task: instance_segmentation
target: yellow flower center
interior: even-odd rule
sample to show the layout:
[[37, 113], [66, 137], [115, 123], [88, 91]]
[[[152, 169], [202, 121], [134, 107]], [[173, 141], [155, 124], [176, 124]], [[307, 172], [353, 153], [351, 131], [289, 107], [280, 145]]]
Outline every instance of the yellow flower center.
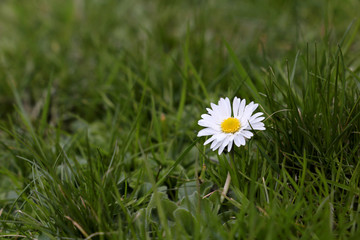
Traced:
[[221, 123], [221, 128], [223, 132], [228, 133], [233, 133], [237, 132], [240, 128], [241, 126], [240, 121], [236, 118], [231, 117], [226, 119]]

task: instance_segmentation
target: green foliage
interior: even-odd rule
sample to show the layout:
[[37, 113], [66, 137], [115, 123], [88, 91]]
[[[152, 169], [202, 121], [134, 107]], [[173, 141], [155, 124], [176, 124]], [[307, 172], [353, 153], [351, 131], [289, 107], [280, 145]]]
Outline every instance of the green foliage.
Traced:
[[[360, 165], [360, 71], [359, 19], [355, 19], [360, 6], [358, 1], [270, 1], [117, 1], [49, 1], [1, 1], [0, 9], [0, 236], [4, 238], [54, 239], [357, 239], [360, 235], [359, 223]], [[200, 116], [211, 103], [224, 96], [236, 96], [258, 102], [266, 116], [266, 131], [258, 132], [244, 147], [236, 149], [233, 162], [226, 153], [220, 156], [202, 144], [204, 140], [196, 137]], [[228, 171], [232, 179], [229, 192], [222, 204], [220, 198]]]

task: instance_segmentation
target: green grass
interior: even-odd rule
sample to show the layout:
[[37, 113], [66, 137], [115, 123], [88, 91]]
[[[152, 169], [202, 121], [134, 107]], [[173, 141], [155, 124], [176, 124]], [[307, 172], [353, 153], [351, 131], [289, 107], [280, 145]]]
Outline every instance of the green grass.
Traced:
[[[358, 239], [360, 235], [360, 47], [358, 10], [360, 6], [357, 0], [341, 1], [229, 1], [49, 1], [0, 1], [0, 237], [8, 239], [278, 239]], [[225, 96], [236, 96], [258, 102], [266, 116], [266, 131], [259, 132], [243, 147], [235, 149], [235, 161], [230, 162], [228, 154], [218, 155], [202, 144], [205, 139], [196, 137], [200, 116], [210, 104]], [[228, 196], [222, 204], [220, 197], [228, 171], [233, 176]]]

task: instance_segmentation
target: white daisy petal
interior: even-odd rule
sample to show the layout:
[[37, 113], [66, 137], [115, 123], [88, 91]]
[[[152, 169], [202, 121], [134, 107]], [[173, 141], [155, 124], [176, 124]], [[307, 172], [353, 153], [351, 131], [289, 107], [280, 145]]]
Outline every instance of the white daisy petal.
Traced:
[[217, 140], [218, 141], [222, 141], [226, 138], [227, 134], [223, 133], [219, 133], [215, 135], [215, 136]]
[[217, 133], [217, 131], [211, 128], [207, 128], [200, 130], [197, 136], [199, 137], [203, 136], [207, 136], [212, 135]]
[[223, 151], [225, 147], [226, 146], [221, 145], [219, 148], [218, 152], [219, 156]]
[[219, 113], [218, 111], [219, 116], [220, 116], [224, 119], [226, 119], [227, 113], [227, 108], [225, 99], [221, 98], [220, 99], [218, 103], [219, 107]]
[[265, 126], [262, 122], [260, 123], [251, 124], [252, 129], [257, 130], [265, 130]]
[[230, 152], [233, 144], [234, 139], [234, 135], [231, 135], [229, 141], [229, 142], [227, 146], [227, 151]]
[[223, 151], [225, 147], [229, 144], [230, 140], [230, 137], [232, 136], [228, 135], [227, 136], [223, 141], [222, 145], [221, 145], [219, 150], [222, 149], [221, 152]]
[[221, 124], [221, 120], [223, 120], [219, 118], [216, 116], [212, 116], [207, 114], [203, 114], [202, 113], [201, 118], [207, 121], [209, 121], [213, 122], [217, 124]]
[[216, 138], [214, 134], [213, 136], [205, 141], [204, 144], [205, 145], [209, 144], [209, 143], [214, 141], [215, 139], [216, 141]]
[[247, 100], [243, 99], [240, 104], [240, 105], [237, 116], [240, 118], [241, 118], [244, 112], [245, 107], [246, 105], [246, 101]]
[[198, 121], [198, 125], [205, 127], [212, 128], [216, 130], [220, 130], [219, 131], [221, 130], [219, 125], [218, 125], [213, 121], [201, 119], [201, 120]]
[[214, 147], [219, 143], [214, 136], [212, 136], [216, 139], [212, 140], [212, 142], [210, 146], [210, 148], [213, 148]]
[[213, 111], [217, 108], [217, 105], [213, 103], [210, 103], [211, 107]]
[[250, 139], [253, 135], [254, 134], [249, 131], [245, 130], [241, 131], [240, 134], [246, 138]]
[[246, 142], [246, 141], [244, 137], [240, 135], [239, 138], [239, 139], [241, 143], [241, 145], [245, 146]]
[[238, 116], [238, 113], [240, 105], [240, 99], [236, 97], [235, 97], [233, 101], [233, 113], [235, 118], [239, 117]]
[[244, 122], [248, 122], [249, 119], [253, 112], [258, 106], [258, 104], [254, 104], [252, 101], [250, 104], [245, 107], [244, 113], [241, 119], [242, 123], [244, 120]]
[[264, 117], [259, 117], [251, 121], [248, 121], [252, 124], [260, 122], [266, 118]]
[[256, 123], [252, 122], [251, 122], [248, 130], [252, 130], [250, 129], [258, 126], [264, 126], [264, 123], [262, 122], [254, 122]]
[[231, 103], [228, 97], [225, 98], [226, 110], [226, 116], [231, 117], [231, 111], [232, 113], [231, 107]]
[[216, 142], [216, 144], [212, 145], [211, 144], [211, 149], [214, 151], [219, 148], [222, 144], [222, 142]]
[[211, 115], [207, 114], [202, 114], [201, 117], [203, 119], [212, 119], [213, 117]]
[[219, 110], [220, 110], [219, 106], [213, 103], [211, 103], [212, 112], [211, 116], [215, 116], [219, 115]]
[[238, 147], [240, 147], [241, 143], [240, 138], [242, 136], [236, 135], [235, 134], [234, 141], [235, 145]]
[[250, 117], [249, 122], [250, 120], [250, 122], [254, 120], [264, 114], [261, 112], [257, 112], [259, 113], [256, 113]]

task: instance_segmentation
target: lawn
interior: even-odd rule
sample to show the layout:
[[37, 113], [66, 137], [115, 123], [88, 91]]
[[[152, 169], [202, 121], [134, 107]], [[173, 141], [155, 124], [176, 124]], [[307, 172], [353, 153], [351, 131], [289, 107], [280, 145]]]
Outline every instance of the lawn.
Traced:
[[[3, 0], [0, 4], [0, 237], [4, 239], [246, 239], [360, 239], [360, 36], [359, 1], [263, 0], [225, 1], [108, 0], [20, 1]], [[202, 127], [197, 124], [210, 106], [226, 96], [231, 100], [236, 96], [260, 104], [255, 112], [263, 112], [266, 131], [252, 130], [254, 135], [244, 145], [219, 154], [204, 143], [208, 137], [196, 137]], [[222, 193], [229, 172], [231, 180], [227, 194]]]

